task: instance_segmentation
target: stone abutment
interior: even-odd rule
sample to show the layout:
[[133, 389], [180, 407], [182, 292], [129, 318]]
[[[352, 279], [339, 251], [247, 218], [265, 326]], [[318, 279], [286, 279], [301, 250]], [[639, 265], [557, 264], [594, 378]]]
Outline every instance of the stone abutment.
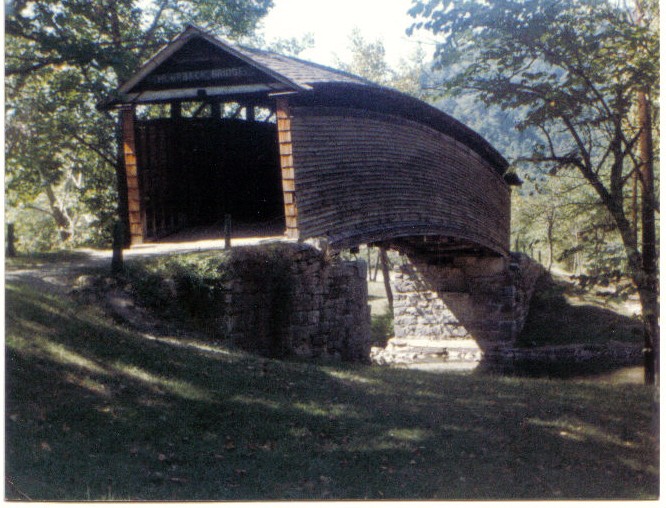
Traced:
[[394, 336], [383, 349], [373, 348], [371, 354], [373, 361], [380, 364], [432, 364], [451, 369], [468, 369], [476, 367], [481, 361], [513, 345], [524, 324], [536, 280], [544, 273], [543, 267], [524, 255], [513, 254], [509, 257], [458, 256], [446, 264], [430, 264], [414, 256], [408, 257], [408, 262], [402, 265], [392, 281], [394, 300]]

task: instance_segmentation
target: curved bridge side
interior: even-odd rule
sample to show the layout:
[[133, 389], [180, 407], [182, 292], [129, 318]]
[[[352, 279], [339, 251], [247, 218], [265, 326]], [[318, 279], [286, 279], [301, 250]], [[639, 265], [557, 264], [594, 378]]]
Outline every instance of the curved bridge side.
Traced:
[[395, 116], [353, 109], [299, 106], [291, 109], [291, 134], [300, 238], [326, 237], [332, 245], [341, 248], [404, 237], [427, 236], [447, 237], [465, 243], [474, 243], [501, 255], [507, 255], [509, 248], [510, 199], [508, 186], [488, 162], [474, 151], [446, 134], [410, 120]]

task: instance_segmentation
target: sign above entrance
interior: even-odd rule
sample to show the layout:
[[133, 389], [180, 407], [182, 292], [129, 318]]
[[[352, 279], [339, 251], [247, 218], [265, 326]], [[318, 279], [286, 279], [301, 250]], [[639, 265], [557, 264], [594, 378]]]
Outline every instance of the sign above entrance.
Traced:
[[195, 82], [208, 82], [228, 79], [251, 78], [259, 78], [259, 73], [250, 67], [226, 67], [228, 68], [206, 69], [168, 73], [162, 74], [154, 74], [147, 77], [144, 81], [146, 84], [159, 85], [172, 85], [185, 84]]

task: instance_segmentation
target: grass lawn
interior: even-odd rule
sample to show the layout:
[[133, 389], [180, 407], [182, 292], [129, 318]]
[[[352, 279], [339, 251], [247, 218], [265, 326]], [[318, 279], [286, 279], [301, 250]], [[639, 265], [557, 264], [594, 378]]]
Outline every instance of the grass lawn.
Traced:
[[643, 386], [485, 376], [470, 374], [439, 374], [339, 363], [269, 360], [226, 347], [189, 338], [144, 335], [117, 324], [97, 310], [66, 297], [36, 291], [20, 282], [8, 281], [6, 299], [6, 497], [18, 500], [221, 500], [352, 499], [649, 499], [658, 496], [657, 413], [656, 392]]
[[517, 344], [523, 347], [553, 345], [580, 344], [602, 344], [610, 341], [643, 344], [643, 330], [640, 318], [631, 314], [626, 306], [614, 302], [609, 298], [602, 298], [595, 295], [593, 290], [587, 293], [561, 275], [551, 278], [543, 277], [538, 281], [534, 295], [530, 303], [530, 310]]

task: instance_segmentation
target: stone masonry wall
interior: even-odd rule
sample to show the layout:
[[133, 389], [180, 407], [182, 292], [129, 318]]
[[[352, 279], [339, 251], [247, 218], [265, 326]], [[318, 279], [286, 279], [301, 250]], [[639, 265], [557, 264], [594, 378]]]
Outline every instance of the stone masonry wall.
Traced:
[[292, 354], [303, 357], [316, 357], [325, 356], [357, 361], [368, 361], [370, 345], [370, 320], [366, 276], [367, 267], [364, 261], [347, 262], [329, 259], [324, 253], [309, 245], [290, 243], [279, 243], [267, 247], [235, 248], [231, 260], [234, 276], [225, 282], [223, 315], [219, 321], [224, 335], [241, 347], [270, 355]]
[[394, 295], [394, 336], [384, 350], [373, 350], [373, 360], [379, 363], [446, 363], [454, 367], [470, 367], [479, 363], [488, 352], [508, 347], [513, 344], [523, 326], [536, 280], [543, 270], [539, 265], [523, 255], [512, 255], [509, 257], [457, 257], [448, 265], [430, 265], [413, 258], [403, 266], [392, 282]]

